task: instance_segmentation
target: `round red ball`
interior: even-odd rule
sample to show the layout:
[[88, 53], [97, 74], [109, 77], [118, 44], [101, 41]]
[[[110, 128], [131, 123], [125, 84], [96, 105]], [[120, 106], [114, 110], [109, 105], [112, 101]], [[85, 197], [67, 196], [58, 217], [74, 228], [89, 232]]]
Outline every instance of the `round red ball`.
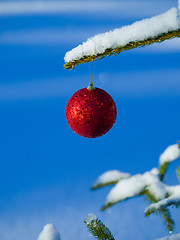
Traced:
[[73, 95], [69, 100], [66, 107], [66, 118], [69, 125], [72, 130], [79, 135], [84, 137], [91, 138], [95, 138], [103, 135], [109, 131], [112, 127], [115, 122], [117, 114], [117, 111], [115, 103], [111, 96], [105, 91], [99, 88], [93, 88], [94, 89], [88, 90], [87, 88], [83, 88], [79, 90], [75, 93]]

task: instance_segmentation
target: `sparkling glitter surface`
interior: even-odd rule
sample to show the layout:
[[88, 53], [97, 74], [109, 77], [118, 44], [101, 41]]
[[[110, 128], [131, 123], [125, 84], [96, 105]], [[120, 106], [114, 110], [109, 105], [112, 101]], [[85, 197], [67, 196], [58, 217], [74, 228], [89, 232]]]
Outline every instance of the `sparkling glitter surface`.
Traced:
[[91, 138], [95, 138], [103, 135], [109, 131], [112, 127], [115, 122], [117, 113], [116, 106], [114, 101], [110, 95], [105, 91], [99, 88], [95, 88], [94, 90], [88, 90], [86, 87], [77, 91], [69, 100], [66, 107], [66, 118], [69, 125], [72, 130], [79, 135], [84, 137]]

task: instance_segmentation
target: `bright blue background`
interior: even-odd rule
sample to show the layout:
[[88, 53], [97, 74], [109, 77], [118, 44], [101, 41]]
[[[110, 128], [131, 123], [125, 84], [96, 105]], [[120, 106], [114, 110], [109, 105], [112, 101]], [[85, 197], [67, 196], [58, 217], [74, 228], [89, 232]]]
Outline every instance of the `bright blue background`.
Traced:
[[[73, 12], [19, 15], [20, 14], [0, 15], [0, 159], [1, 163], [0, 172], [0, 240], [36, 239], [45, 224], [51, 222], [55, 224], [60, 231], [62, 240], [79, 239], [88, 239], [89, 235], [83, 224], [83, 220], [89, 212], [93, 212], [109, 226], [117, 239], [144, 239], [149, 240], [168, 235], [162, 220], [159, 216], [152, 216], [145, 218], [143, 212], [148, 203], [141, 198], [129, 200], [115, 206], [109, 211], [101, 213], [100, 209], [110, 188], [104, 189], [94, 192], [90, 192], [90, 186], [100, 174], [107, 170], [116, 169], [134, 174], [143, 172], [157, 166], [160, 153], [169, 145], [175, 143], [180, 137], [180, 108], [180, 47], [179, 40], [173, 40], [166, 43], [122, 53], [115, 57], [106, 58], [95, 62], [94, 84], [110, 93], [116, 102], [118, 113], [117, 120], [111, 131], [102, 137], [95, 139], [87, 139], [74, 134], [67, 124], [65, 116], [65, 110], [66, 104], [71, 95], [79, 89], [87, 86], [89, 81], [89, 64], [78, 65], [73, 71], [64, 71], [63, 66], [65, 53], [95, 34], [110, 30], [162, 12], [177, 5], [177, 1], [151, 1], [151, 9], [148, 1], [141, 0], [143, 8], [131, 8], [131, 2], [127, 1], [127, 15], [118, 12], [118, 8], [111, 11], [103, 10], [103, 2], [111, 4], [108, 0], [102, 2], [102, 11], [95, 11], [89, 12], [85, 7], [84, 12]], [[178, 161], [169, 168], [167, 180], [168, 184], [178, 184], [174, 171], [179, 164]], [[176, 226], [175, 233], [179, 232], [180, 225], [179, 210], [172, 210]], [[66, 1], [67, 5], [71, 3]]]

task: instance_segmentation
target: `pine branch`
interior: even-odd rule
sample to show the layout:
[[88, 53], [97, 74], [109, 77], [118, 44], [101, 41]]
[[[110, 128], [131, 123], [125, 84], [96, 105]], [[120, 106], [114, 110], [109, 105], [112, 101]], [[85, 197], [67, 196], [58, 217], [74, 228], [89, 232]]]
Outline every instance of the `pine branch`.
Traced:
[[148, 39], [136, 42], [131, 42], [123, 46], [120, 46], [116, 48], [110, 48], [105, 50], [104, 53], [99, 54], [95, 54], [91, 56], [84, 56], [84, 57], [77, 60], [75, 60], [71, 62], [67, 62], [64, 64], [64, 68], [67, 69], [74, 69], [76, 65], [89, 62], [96, 60], [99, 60], [107, 56], [113, 56], [118, 54], [124, 51], [126, 51], [140, 47], [142, 47], [150, 45], [154, 43], [159, 43], [164, 41], [170, 39], [178, 37], [179, 39], [180, 35], [180, 29], [177, 29], [179, 30], [167, 32], [153, 38], [148, 38]]
[[180, 180], [180, 168], [179, 166], [176, 170], [177, 175], [179, 182]]
[[100, 188], [111, 185], [116, 185], [114, 184], [118, 183], [119, 180], [115, 180], [117, 181], [111, 181], [110, 183], [110, 181], [106, 183], [102, 184], [94, 185], [91, 187], [91, 190], [95, 190], [99, 188]]
[[130, 177], [130, 174], [128, 173], [121, 172], [117, 170], [109, 170], [111, 171], [106, 171], [106, 172], [100, 175], [93, 185], [92, 184], [91, 190], [95, 190], [102, 187], [110, 185], [114, 185], [118, 183], [120, 181], [124, 179], [126, 179]]
[[164, 210], [165, 209], [167, 209], [167, 207], [172, 205], [173, 206], [178, 207], [180, 204], [180, 200], [179, 196], [170, 196], [167, 198], [163, 199], [160, 201], [153, 204], [152, 204], [145, 209], [145, 215], [148, 216], [153, 213]]
[[159, 212], [163, 215], [166, 225], [167, 223], [167, 229], [172, 233], [174, 229], [175, 224], [171, 217], [171, 215], [168, 209], [164, 209]]
[[165, 162], [164, 164], [160, 166], [159, 173], [161, 182], [163, 180], [168, 166], [170, 163], [171, 162]]
[[160, 155], [159, 162], [159, 166], [160, 164], [159, 170], [160, 180], [163, 181], [167, 168], [171, 162], [175, 161], [176, 160], [180, 157], [180, 150], [178, 144], [173, 144], [166, 148], [164, 152]]
[[146, 196], [146, 200], [150, 202], [150, 203], [155, 202], [157, 202], [157, 200], [153, 194], [151, 194], [151, 193], [147, 188], [142, 192], [141, 196], [142, 195]]
[[[133, 176], [128, 175], [128, 177], [118, 181], [116, 185], [112, 188], [107, 197], [105, 204], [101, 209], [102, 211], [106, 209], [119, 202], [121, 202], [130, 198], [140, 196], [145, 196], [147, 200], [151, 203], [145, 210], [145, 216], [149, 216], [152, 213], [158, 213], [163, 216], [164, 220], [167, 225], [168, 230], [172, 232], [174, 227], [174, 223], [171, 218], [170, 213], [167, 206], [173, 206], [177, 207], [180, 206], [180, 185], [169, 186], [162, 182], [167, 168], [170, 163], [174, 161], [180, 157], [180, 153], [179, 148], [177, 144], [174, 144], [167, 147], [163, 153], [161, 154], [159, 159], [160, 169], [156, 168], [142, 174], [137, 174]], [[99, 184], [106, 184], [113, 180], [118, 180], [117, 175], [115, 176], [111, 175], [107, 177], [102, 174], [95, 183], [96, 187]], [[180, 166], [177, 170], [178, 177], [180, 180]]]
[[129, 199], [128, 198], [118, 201], [110, 203], [105, 204], [101, 207], [101, 211], [103, 211], [115, 204], [124, 200], [125, 200]]
[[167, 223], [167, 229], [171, 232], [173, 232], [175, 224], [171, 217], [169, 210], [166, 208], [162, 208], [157, 210], [156, 209], [152, 209], [148, 211], [145, 212], [145, 216], [148, 216], [153, 213], [158, 213], [162, 215], [164, 219], [165, 223], [166, 225]]
[[[165, 224], [167, 225], [167, 229], [171, 232], [173, 231], [175, 223], [174, 225], [174, 222], [171, 217], [170, 213], [168, 209], [161, 209], [159, 210], [160, 216], [161, 214], [164, 219]], [[150, 201], [151, 202], [157, 203], [155, 202], [157, 202], [156, 198], [151, 194], [149, 190], [146, 189], [143, 193], [142, 195], [146, 195], [146, 199]], [[153, 212], [149, 212], [144, 215], [147, 216], [148, 216]]]
[[[160, 181], [158, 173], [159, 173], [158, 169], [152, 169], [152, 170], [143, 174], [138, 174], [118, 182], [115, 187], [112, 188], [107, 197], [107, 199], [104, 206], [103, 206], [101, 210], [104, 210], [119, 202], [138, 196], [146, 196], [147, 199], [152, 203], [152, 202], [156, 202], [162, 198], [163, 197], [167, 197], [168, 193], [166, 187], [166, 185]], [[156, 193], [155, 191], [154, 189], [156, 189]]]
[[144, 195], [145, 191], [144, 189], [143, 191], [135, 195], [130, 197], [126, 197], [121, 199], [116, 200], [118, 201], [109, 202], [103, 205], [101, 209], [101, 211], [103, 211], [112, 206], [118, 203], [129, 199], [132, 198], [139, 196]]
[[100, 220], [93, 214], [89, 214], [84, 221], [84, 222], [88, 229], [95, 238], [99, 240], [115, 240], [112, 234], [108, 228], [103, 224], [101, 220]]

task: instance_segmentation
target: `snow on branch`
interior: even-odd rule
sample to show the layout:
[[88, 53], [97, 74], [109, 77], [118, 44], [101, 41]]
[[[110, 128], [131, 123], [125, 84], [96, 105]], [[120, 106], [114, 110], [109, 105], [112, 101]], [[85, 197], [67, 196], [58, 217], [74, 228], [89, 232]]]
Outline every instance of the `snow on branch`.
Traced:
[[96, 181], [91, 188], [93, 190], [94, 190], [101, 187], [109, 185], [113, 185], [117, 183], [118, 182], [123, 179], [131, 177], [129, 173], [124, 173], [117, 170], [110, 170], [112, 171], [108, 171], [101, 175], [99, 177]]
[[180, 186], [173, 186], [171, 187], [167, 187], [168, 189], [168, 196], [170, 197], [165, 198], [160, 201], [159, 201], [156, 203], [154, 203], [147, 207], [145, 210], [146, 215], [148, 215], [154, 212], [159, 211], [163, 209], [166, 209], [167, 206], [173, 205], [177, 207], [180, 205]]
[[123, 51], [126, 51], [135, 48], [161, 42], [171, 38], [180, 37], [180, 23], [178, 17], [177, 8], [173, 8], [168, 11], [162, 14], [153, 17], [148, 19], [144, 19], [136, 22], [130, 25], [119, 28], [112, 31], [101, 34], [96, 35], [90, 38], [85, 42], [68, 52], [66, 54], [64, 58], [65, 62], [64, 69], [73, 69], [77, 65], [83, 63], [90, 62], [96, 59], [101, 59], [105, 57], [105, 56], [116, 55]]
[[[116, 184], [110, 191], [107, 197], [104, 205], [101, 210], [104, 210], [109, 207], [117, 203], [130, 198], [138, 196], [146, 196], [151, 203], [145, 210], [145, 215], [147, 216], [154, 212], [159, 212], [163, 217], [167, 225], [168, 230], [173, 232], [174, 224], [167, 206], [173, 205], [177, 207], [180, 205], [180, 185], [172, 186], [168, 186], [162, 181], [167, 168], [168, 164], [174, 161], [180, 157], [180, 149], [177, 144], [174, 144], [165, 149], [165, 151], [160, 155], [159, 162], [159, 168], [154, 168], [150, 171], [146, 172], [143, 174], [138, 174], [131, 176], [127, 173], [123, 173], [114, 170], [106, 172], [99, 177], [96, 181], [92, 188], [93, 189], [111, 184]], [[179, 174], [180, 169], [176, 172]]]
[[178, 146], [178, 144], [173, 144], [175, 145], [172, 145], [165, 149], [165, 150], [160, 156], [159, 160], [160, 170], [160, 175], [162, 181], [164, 177], [164, 175], [169, 164], [171, 162], [175, 160], [180, 157], [180, 150]]
[[88, 215], [84, 221], [84, 222], [88, 229], [95, 238], [99, 240], [115, 240], [114, 237], [109, 229], [103, 224], [101, 220], [98, 219], [95, 215], [91, 213], [92, 214], [88, 214]]
[[105, 204], [102, 209], [102, 211], [118, 202], [125, 200], [129, 198], [141, 195], [147, 195], [152, 197], [149, 197], [155, 201], [162, 199], [167, 196], [168, 192], [165, 184], [160, 181], [158, 174], [158, 169], [152, 169], [152, 170], [143, 174], [138, 174], [127, 179], [124, 179], [118, 182], [112, 189], [109, 193]]

